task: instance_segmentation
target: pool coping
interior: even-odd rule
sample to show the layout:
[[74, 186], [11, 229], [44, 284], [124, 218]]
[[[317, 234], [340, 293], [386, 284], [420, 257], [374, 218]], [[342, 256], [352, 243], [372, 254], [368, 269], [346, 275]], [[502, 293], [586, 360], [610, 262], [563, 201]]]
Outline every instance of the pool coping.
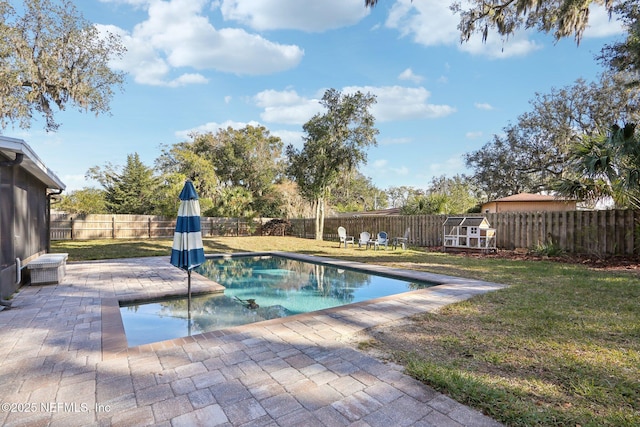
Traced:
[[[399, 268], [319, 256], [278, 251], [263, 251], [261, 252], [244, 252], [207, 255], [207, 259], [228, 258], [246, 256], [279, 256], [291, 259], [355, 270], [401, 279], [435, 283], [432, 287], [387, 296], [331, 308], [217, 330], [132, 347], [128, 346], [120, 310], [120, 303], [139, 302], [174, 296], [183, 296], [187, 294], [186, 290], [181, 291], [138, 294], [102, 298], [102, 359], [104, 360], [165, 349], [203, 340], [210, 340], [222, 336], [241, 333], [255, 328], [306, 320], [321, 316], [330, 316], [339, 318], [354, 310], [379, 306], [381, 310], [389, 309], [388, 303], [399, 302], [406, 300], [416, 300], [409, 306], [415, 306], [406, 312], [410, 314], [429, 311], [434, 308], [433, 299], [449, 304], [478, 294], [507, 287], [507, 285], [422, 271]], [[192, 295], [224, 292], [224, 286], [193, 271], [199, 285], [192, 287]], [[382, 317], [383, 323], [389, 321], [389, 317]]]

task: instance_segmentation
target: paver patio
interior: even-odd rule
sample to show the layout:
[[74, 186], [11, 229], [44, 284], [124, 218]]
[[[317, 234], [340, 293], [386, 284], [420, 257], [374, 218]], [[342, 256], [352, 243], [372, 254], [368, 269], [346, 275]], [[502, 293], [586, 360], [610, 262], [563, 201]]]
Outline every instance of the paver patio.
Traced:
[[[478, 412], [456, 402], [402, 373], [401, 367], [382, 362], [360, 352], [344, 342], [352, 333], [503, 287], [503, 285], [407, 271], [413, 278], [445, 283], [435, 287], [348, 306], [135, 347], [127, 348], [117, 302], [186, 293], [186, 273], [170, 265], [168, 257], [158, 257], [88, 262], [70, 263], [61, 285], [24, 286], [13, 298], [13, 309], [0, 311], [0, 424], [7, 426], [121, 426], [144, 425], [184, 426], [412, 426], [496, 426], [500, 424]], [[195, 292], [217, 290], [219, 285], [193, 273], [191, 289]]]

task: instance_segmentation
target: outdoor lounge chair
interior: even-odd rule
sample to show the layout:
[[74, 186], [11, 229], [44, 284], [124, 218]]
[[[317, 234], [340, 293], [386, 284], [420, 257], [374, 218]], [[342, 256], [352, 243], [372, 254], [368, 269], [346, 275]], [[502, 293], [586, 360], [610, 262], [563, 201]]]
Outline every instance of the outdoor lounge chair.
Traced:
[[360, 235], [358, 243], [359, 247], [360, 247], [363, 245], [365, 245], [365, 249], [367, 248], [371, 241], [370, 238], [370, 233], [366, 232], [361, 232]]
[[408, 241], [410, 232], [410, 228], [407, 228], [404, 233], [404, 237], [395, 237], [393, 240], [393, 247], [394, 251], [396, 249], [398, 245], [401, 245], [403, 250], [405, 250], [408, 244]]
[[338, 229], [338, 233], [340, 244], [341, 247], [344, 242], [344, 247], [347, 248], [348, 243], [350, 243], [354, 246], [354, 236], [348, 236], [345, 228], [341, 226]]
[[377, 234], [377, 238], [369, 243], [374, 246], [374, 250], [377, 250], [379, 246], [385, 246], [385, 251], [388, 246], [388, 235], [386, 232], [382, 231]]

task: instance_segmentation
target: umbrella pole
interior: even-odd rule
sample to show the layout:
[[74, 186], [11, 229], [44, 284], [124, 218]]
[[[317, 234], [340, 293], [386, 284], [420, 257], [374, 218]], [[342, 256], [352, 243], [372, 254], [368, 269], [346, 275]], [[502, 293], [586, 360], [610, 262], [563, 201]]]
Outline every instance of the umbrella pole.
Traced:
[[187, 270], [188, 274], [188, 299], [190, 303], [191, 297], [191, 270]]
[[187, 270], [188, 274], [188, 335], [191, 336], [191, 270]]

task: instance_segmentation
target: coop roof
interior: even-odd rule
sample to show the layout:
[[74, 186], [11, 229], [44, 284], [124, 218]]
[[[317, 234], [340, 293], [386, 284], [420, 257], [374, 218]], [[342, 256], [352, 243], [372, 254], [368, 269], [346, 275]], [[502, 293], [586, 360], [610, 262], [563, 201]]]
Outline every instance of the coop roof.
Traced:
[[463, 225], [468, 226], [479, 226], [484, 223], [488, 226], [489, 224], [485, 217], [448, 217], [445, 221], [443, 225], [446, 226], [459, 226]]

